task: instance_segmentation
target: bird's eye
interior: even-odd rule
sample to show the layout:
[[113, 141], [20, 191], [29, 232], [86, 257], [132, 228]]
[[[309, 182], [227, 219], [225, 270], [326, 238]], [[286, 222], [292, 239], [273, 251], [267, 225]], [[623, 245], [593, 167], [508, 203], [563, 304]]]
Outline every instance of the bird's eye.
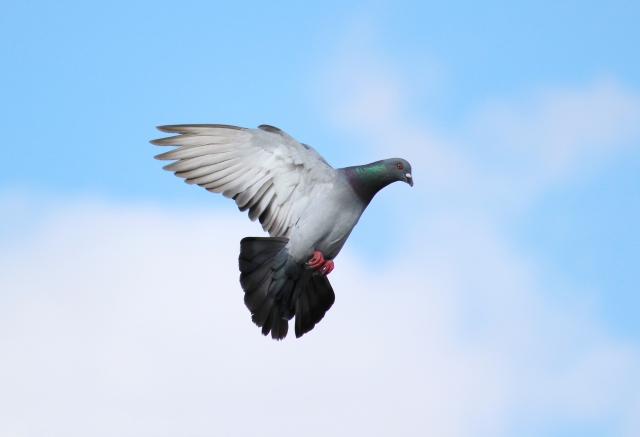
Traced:
[[400, 163], [398, 163], [397, 166], [398, 169], [403, 169], [403, 165]]

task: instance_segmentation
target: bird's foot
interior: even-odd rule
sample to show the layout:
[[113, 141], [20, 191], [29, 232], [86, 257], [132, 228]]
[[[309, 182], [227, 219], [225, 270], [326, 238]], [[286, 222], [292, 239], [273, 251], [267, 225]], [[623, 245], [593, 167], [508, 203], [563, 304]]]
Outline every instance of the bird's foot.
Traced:
[[333, 271], [334, 267], [334, 262], [331, 260], [327, 260], [323, 266], [322, 265], [321, 271], [323, 275], [327, 275]]
[[307, 262], [310, 268], [315, 270], [319, 270], [322, 274], [327, 275], [334, 269], [334, 262], [331, 260], [325, 260], [323, 254], [318, 251], [314, 251], [312, 258]]
[[314, 251], [312, 258], [311, 258], [308, 262], [309, 267], [313, 269], [317, 269], [323, 266], [325, 262], [325, 261], [324, 257], [322, 253], [318, 251]]

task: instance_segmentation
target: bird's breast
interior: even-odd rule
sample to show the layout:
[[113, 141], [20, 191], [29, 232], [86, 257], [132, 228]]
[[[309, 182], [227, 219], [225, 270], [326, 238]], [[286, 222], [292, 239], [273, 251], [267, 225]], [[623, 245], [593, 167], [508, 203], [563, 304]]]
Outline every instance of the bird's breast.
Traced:
[[317, 199], [309, 206], [296, 225], [290, 236], [290, 241], [288, 246], [289, 254], [299, 261], [304, 262], [310, 257], [314, 250], [320, 251], [328, 259], [332, 259], [338, 254], [352, 230], [357, 223], [365, 207], [353, 192], [338, 189], [333, 191], [326, 196]]

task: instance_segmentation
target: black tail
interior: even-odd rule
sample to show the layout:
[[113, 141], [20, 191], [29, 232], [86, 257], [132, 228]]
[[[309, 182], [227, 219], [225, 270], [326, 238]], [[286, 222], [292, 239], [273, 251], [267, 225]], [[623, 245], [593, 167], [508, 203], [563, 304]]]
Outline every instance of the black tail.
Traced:
[[289, 239], [280, 237], [247, 237], [242, 240], [239, 260], [240, 282], [245, 294], [245, 303], [252, 315], [253, 322], [262, 328], [263, 335], [267, 335], [271, 330], [272, 338], [279, 340], [286, 337], [288, 330], [288, 320], [296, 316], [295, 327], [296, 337], [300, 337], [314, 328], [334, 303], [335, 296], [327, 277], [311, 270], [303, 264], [298, 264], [289, 256], [285, 247]]

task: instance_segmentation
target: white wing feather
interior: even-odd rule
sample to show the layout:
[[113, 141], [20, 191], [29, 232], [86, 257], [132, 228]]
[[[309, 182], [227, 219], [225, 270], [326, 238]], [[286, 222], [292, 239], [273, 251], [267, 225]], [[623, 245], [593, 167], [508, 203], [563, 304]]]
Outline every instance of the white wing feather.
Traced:
[[260, 219], [263, 229], [273, 236], [287, 236], [302, 214], [309, 202], [315, 189], [324, 184], [331, 184], [335, 178], [335, 170], [312, 148], [300, 143], [284, 132], [274, 127], [263, 125], [256, 129], [248, 129], [225, 125], [174, 125], [157, 127], [162, 131], [179, 135], [150, 141], [157, 146], [177, 146], [174, 150], [155, 156], [161, 160], [176, 160], [163, 169], [175, 172], [176, 176], [184, 178], [187, 183], [200, 185], [209, 191], [220, 193], [235, 200], [241, 211], [249, 210], [250, 220]]

